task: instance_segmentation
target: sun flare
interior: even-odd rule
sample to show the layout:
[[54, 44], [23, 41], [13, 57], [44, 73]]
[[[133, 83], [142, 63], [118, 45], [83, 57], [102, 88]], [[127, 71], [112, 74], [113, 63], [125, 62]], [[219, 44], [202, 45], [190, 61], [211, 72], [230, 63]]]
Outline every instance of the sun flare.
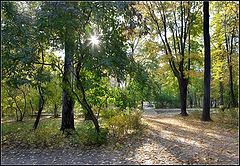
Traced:
[[99, 44], [99, 40], [97, 36], [94, 35], [90, 37], [90, 43], [93, 45], [98, 45]]

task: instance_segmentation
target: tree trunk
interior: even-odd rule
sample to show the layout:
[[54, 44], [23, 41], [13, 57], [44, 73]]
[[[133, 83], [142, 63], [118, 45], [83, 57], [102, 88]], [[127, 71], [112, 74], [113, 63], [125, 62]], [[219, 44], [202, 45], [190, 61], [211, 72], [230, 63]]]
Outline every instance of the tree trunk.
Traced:
[[237, 105], [237, 103], [234, 95], [233, 82], [233, 75], [231, 62], [230, 61], [229, 68], [229, 84], [230, 88], [231, 102], [232, 107], [236, 107]]
[[78, 78], [77, 76], [78, 82], [78, 86], [77, 86], [80, 90], [82, 94], [82, 103], [81, 101], [82, 106], [86, 109], [84, 110], [87, 110], [88, 114], [89, 117], [90, 115], [90, 119], [88, 120], [92, 120], [95, 126], [95, 128], [98, 134], [100, 131], [100, 127], [98, 121], [95, 116], [91, 108], [86, 99], [84, 88], [83, 89], [82, 83], [79, 76]]
[[211, 121], [210, 114], [210, 78], [211, 80], [210, 71], [211, 62], [210, 55], [210, 44], [209, 25], [209, 2], [206, 0], [204, 2], [203, 10], [204, 16], [204, 23], [203, 27], [204, 31], [204, 49], [205, 53], [204, 62], [204, 92], [203, 109], [201, 121]]
[[21, 111], [21, 115], [19, 121], [22, 121], [24, 117], [25, 116], [27, 103], [26, 96], [25, 92], [21, 90], [23, 94], [24, 99], [24, 103], [23, 114]]
[[34, 124], [33, 129], [36, 130], [39, 123], [39, 122], [43, 108], [45, 100], [44, 102], [44, 100], [42, 92], [41, 87], [38, 87], [39, 91], [39, 101], [38, 108], [38, 112], [35, 123]]
[[74, 100], [71, 91], [71, 87], [73, 76], [73, 58], [75, 45], [74, 40], [73, 33], [72, 35], [70, 30], [69, 32], [69, 27], [67, 27], [65, 35], [66, 35], [65, 40], [65, 53], [64, 70], [62, 84], [63, 84], [62, 105], [62, 119], [61, 128], [60, 130], [64, 132], [65, 129], [75, 129], [74, 126], [74, 114], [73, 110], [74, 106]]
[[143, 111], [143, 100], [141, 100], [141, 108]]
[[[76, 93], [74, 93], [78, 100], [82, 106], [87, 112], [88, 116], [90, 116], [90, 118], [93, 122], [95, 126], [95, 128], [98, 134], [99, 134], [100, 130], [100, 127], [98, 121], [93, 112], [93, 111], [88, 103], [86, 99], [85, 91], [80, 77], [81, 63], [80, 61], [77, 65], [76, 70], [76, 82], [77, 80], [76, 85], [77, 89], [80, 91], [81, 95], [81, 100], [79, 97]], [[85, 118], [86, 120], [86, 117]]]
[[33, 108], [31, 99], [30, 100], [31, 113], [31, 117], [35, 116], [34, 115], [34, 109]]
[[220, 89], [220, 103], [218, 104], [223, 105], [224, 105], [223, 98], [223, 89], [224, 91], [223, 87], [224, 89], [223, 84], [222, 82], [219, 83]]
[[63, 91], [63, 103], [62, 108], [63, 106], [62, 111], [62, 121], [61, 128], [60, 130], [64, 132], [65, 129], [75, 129], [74, 126], [74, 116], [73, 112], [74, 102], [73, 100], [66, 91]]
[[183, 116], [188, 116], [187, 112], [186, 111], [187, 95], [187, 80], [183, 78], [179, 78], [181, 79], [178, 79], [178, 81], [180, 92], [181, 109], [181, 113], [179, 113]]
[[54, 118], [57, 118], [58, 117], [57, 110], [57, 104], [55, 102], [54, 107]]
[[86, 113], [84, 113], [85, 120], [92, 120], [91, 115], [88, 110]]
[[19, 120], [18, 115], [17, 108], [13, 107], [15, 109], [16, 119], [17, 123]]

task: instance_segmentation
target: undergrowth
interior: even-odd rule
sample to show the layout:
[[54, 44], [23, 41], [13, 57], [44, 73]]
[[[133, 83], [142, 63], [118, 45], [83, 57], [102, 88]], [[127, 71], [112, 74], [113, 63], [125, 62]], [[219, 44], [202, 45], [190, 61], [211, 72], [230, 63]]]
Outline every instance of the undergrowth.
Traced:
[[93, 124], [92, 121], [79, 121], [75, 122], [75, 130], [70, 130], [65, 132], [64, 134], [60, 131], [61, 119], [57, 118], [57, 119], [52, 118], [48, 119], [42, 119], [39, 124], [38, 128], [34, 132], [33, 128], [34, 120], [28, 120], [21, 122], [2, 123], [2, 135], [1, 144], [21, 146], [37, 148], [53, 148], [55, 149], [67, 147], [99, 146], [108, 142], [114, 139], [120, 141], [124, 138], [137, 133], [141, 133], [142, 127], [141, 120], [142, 116], [141, 112], [137, 111], [127, 111], [116, 112], [110, 111], [104, 112], [101, 118], [101, 124], [100, 133], [97, 133]]
[[[223, 112], [221, 108], [217, 108], [210, 112], [210, 114], [212, 121], [211, 125], [219, 126], [223, 128], [228, 129], [238, 130], [239, 126], [239, 109], [235, 108], [227, 109], [226, 108]], [[202, 111], [198, 110], [194, 110], [196, 111], [191, 112], [189, 116], [189, 119], [196, 119], [200, 120], [202, 115]]]

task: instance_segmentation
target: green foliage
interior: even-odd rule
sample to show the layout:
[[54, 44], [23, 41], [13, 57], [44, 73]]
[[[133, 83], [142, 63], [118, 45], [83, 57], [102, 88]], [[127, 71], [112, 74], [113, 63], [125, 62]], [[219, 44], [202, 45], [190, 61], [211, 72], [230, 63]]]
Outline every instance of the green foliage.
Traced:
[[70, 141], [73, 145], [77, 146], [80, 145], [84, 145], [88, 146], [93, 145], [100, 145], [106, 143], [107, 139], [108, 130], [105, 128], [100, 128], [100, 132], [98, 135], [93, 124], [91, 121], [84, 121], [83, 123], [79, 125], [70, 137]]
[[165, 93], [163, 93], [159, 94], [158, 96], [156, 96], [155, 100], [156, 102], [155, 107], [158, 108], [175, 108], [180, 107], [179, 102], [179, 98], [171, 95], [169, 95]]
[[126, 111], [113, 112], [116, 114], [107, 119], [104, 119], [106, 127], [108, 128], [109, 132], [110, 135], [118, 139], [120, 139], [127, 135], [138, 131], [142, 129], [143, 126], [141, 120], [142, 116], [142, 112], [141, 112], [138, 110], [124, 110]]
[[107, 110], [103, 110], [100, 112], [100, 116], [104, 119], [109, 119], [116, 115], [117, 114], [117, 110], [115, 109], [109, 109], [111, 110], [105, 109]]
[[33, 121], [20, 122], [15, 123], [3, 124], [3, 135], [5, 139], [4, 143], [10, 143], [10, 144], [14, 143], [18, 143], [24, 146], [24, 145], [27, 146], [44, 148], [48, 147], [48, 148], [52, 147], [56, 148], [61, 147], [64, 145], [64, 137], [59, 130], [59, 121], [53, 120], [42, 120], [40, 124], [38, 129], [36, 131], [32, 131]]
[[70, 146], [83, 146], [96, 145], [100, 145], [106, 142], [107, 138], [108, 130], [105, 128], [101, 128], [100, 134], [97, 134], [92, 122], [86, 122], [80, 123], [75, 126], [77, 126], [75, 131], [68, 131], [66, 130], [64, 135], [59, 129], [60, 123], [59, 119], [43, 119], [39, 125], [38, 129], [34, 131], [32, 129], [33, 123], [32, 119], [31, 121], [20, 122], [4, 123], [2, 133], [3, 137], [2, 142], [4, 144], [20, 144], [23, 146], [27, 146], [41, 148], [60, 148]]

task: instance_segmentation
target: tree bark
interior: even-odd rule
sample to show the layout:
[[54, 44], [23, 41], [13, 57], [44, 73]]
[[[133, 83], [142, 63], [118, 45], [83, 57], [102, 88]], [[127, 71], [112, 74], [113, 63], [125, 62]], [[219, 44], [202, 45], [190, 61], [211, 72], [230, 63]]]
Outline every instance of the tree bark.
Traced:
[[210, 114], [210, 78], [211, 80], [210, 71], [211, 62], [210, 55], [210, 44], [209, 25], [209, 2], [210, 1], [206, 0], [204, 2], [203, 10], [204, 16], [204, 23], [203, 27], [204, 31], [204, 51], [205, 55], [204, 60], [204, 94], [202, 118], [200, 119], [203, 121], [211, 121]]
[[57, 118], [58, 117], [57, 110], [57, 104], [55, 102], [54, 107], [54, 118]]
[[31, 113], [32, 114], [31, 117], [35, 116], [34, 115], [34, 110], [32, 104], [32, 100], [30, 98], [30, 101]]
[[[227, 55], [227, 60], [229, 72], [229, 81], [230, 95], [231, 99], [230, 106], [235, 107], [238, 105], [234, 95], [233, 80], [233, 74], [232, 65], [232, 61], [231, 57], [233, 52], [233, 41], [235, 29], [235, 27], [233, 28], [232, 33], [230, 39], [229, 38], [227, 35], [226, 24], [226, 20], [225, 21], [225, 40]], [[226, 17], [224, 18], [226, 19]]]
[[80, 91], [81, 95], [81, 100], [79, 97], [75, 92], [75, 95], [82, 106], [87, 112], [88, 116], [90, 117], [87, 117], [91, 119], [93, 122], [95, 126], [95, 128], [98, 134], [99, 134], [100, 130], [100, 127], [98, 121], [93, 112], [93, 111], [87, 101], [84, 88], [80, 77], [81, 63], [80, 61], [77, 65], [76, 70], [76, 82], [77, 80], [76, 85], [77, 89]]
[[229, 84], [230, 88], [231, 102], [232, 107], [236, 107], [237, 105], [237, 103], [234, 95], [233, 82], [233, 74], [231, 62], [229, 64]]
[[44, 106], [45, 100], [44, 102], [44, 97], [43, 96], [41, 87], [38, 87], [39, 93], [39, 100], [38, 109], [38, 113], [34, 124], [33, 129], [36, 130], [40, 120], [41, 114]]
[[26, 96], [25, 92], [22, 90], [21, 90], [23, 94], [24, 100], [24, 104], [23, 113], [21, 112], [19, 121], [22, 121], [24, 117], [25, 116], [27, 103]]
[[223, 105], [224, 105], [223, 96], [223, 89], [224, 91], [223, 87], [224, 89], [223, 84], [220, 80], [219, 87], [220, 85], [220, 103], [218, 104]]
[[65, 33], [65, 53], [64, 70], [62, 84], [63, 84], [62, 103], [62, 119], [61, 128], [60, 130], [64, 132], [66, 128], [67, 129], [75, 129], [74, 126], [74, 114], [73, 110], [74, 106], [74, 101], [73, 97], [71, 93], [71, 85], [68, 84], [72, 84], [73, 74], [73, 58], [75, 45], [74, 40], [73, 34], [69, 34], [73, 32], [71, 32], [68, 27]]
[[180, 115], [184, 116], [188, 116], [187, 112], [186, 111], [187, 95], [187, 80], [183, 78], [179, 78], [178, 81], [180, 92], [180, 97], [181, 107], [181, 111]]
[[92, 120], [91, 115], [88, 110], [86, 113], [84, 113], [85, 120]]
[[16, 119], [17, 123], [19, 120], [18, 115], [17, 108], [13, 107], [15, 109]]

